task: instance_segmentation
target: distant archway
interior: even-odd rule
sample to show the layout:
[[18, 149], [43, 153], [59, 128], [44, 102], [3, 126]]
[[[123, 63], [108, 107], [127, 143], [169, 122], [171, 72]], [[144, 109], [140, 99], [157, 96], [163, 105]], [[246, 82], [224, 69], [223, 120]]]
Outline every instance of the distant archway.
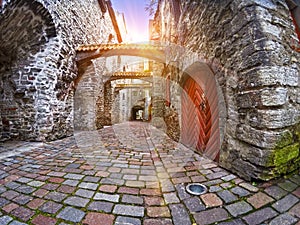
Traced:
[[143, 119], [143, 117], [144, 107], [138, 105], [133, 107], [132, 108], [132, 115], [131, 117], [132, 121], [142, 121]]

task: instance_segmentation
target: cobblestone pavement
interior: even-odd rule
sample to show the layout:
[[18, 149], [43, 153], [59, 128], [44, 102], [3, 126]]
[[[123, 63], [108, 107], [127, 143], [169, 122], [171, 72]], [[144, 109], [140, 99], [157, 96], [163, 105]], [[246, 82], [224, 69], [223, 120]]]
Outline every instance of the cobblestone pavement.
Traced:
[[[20, 225], [24, 224], [47, 225], [85, 224], [90, 225], [130, 224], [157, 225], [221, 224], [225, 225], [260, 224], [282, 225], [289, 224], [299, 224], [300, 212], [300, 177], [298, 173], [276, 182], [263, 183], [259, 186], [254, 186], [219, 167], [213, 162], [198, 155], [181, 145], [171, 140], [161, 132], [146, 123], [126, 123], [109, 127], [98, 131], [78, 133], [73, 137], [50, 143], [21, 143], [14, 142], [1, 144], [0, 151], [0, 224]], [[192, 182], [200, 182], [208, 186], [208, 192], [199, 196], [192, 196], [186, 192], [185, 185]]]

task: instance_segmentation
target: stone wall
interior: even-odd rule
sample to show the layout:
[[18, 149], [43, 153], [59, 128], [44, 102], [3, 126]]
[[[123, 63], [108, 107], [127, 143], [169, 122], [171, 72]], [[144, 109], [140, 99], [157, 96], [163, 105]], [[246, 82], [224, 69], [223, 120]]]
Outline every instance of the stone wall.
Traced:
[[73, 134], [73, 110], [74, 80], [78, 74], [75, 61], [76, 49], [78, 45], [107, 42], [110, 34], [116, 37], [111, 20], [108, 14], [101, 11], [97, 1], [93, 0], [64, 1], [46, 0], [33, 1], [13, 0], [5, 6], [0, 15], [0, 28], [2, 32], [0, 43], [0, 94], [1, 122], [0, 131], [2, 139], [8, 139], [12, 138], [34, 140], [56, 139]]
[[[179, 70], [184, 71], [191, 64], [198, 61], [208, 64], [214, 73], [216, 81], [220, 88], [219, 92], [224, 96], [226, 113], [227, 117], [219, 164], [247, 179], [262, 179], [266, 180], [289, 172], [299, 168], [300, 160], [299, 149], [300, 97], [299, 54], [290, 47], [291, 39], [297, 38], [289, 10], [284, 1], [260, 0], [245, 1], [241, 0], [211, 1], [200, 0], [196, 1], [189, 0], [181, 1], [179, 15], [175, 4], [179, 1], [164, 0], [159, 3], [159, 8], [156, 14], [156, 30], [160, 31], [160, 40], [169, 45], [174, 43], [183, 47], [184, 51], [181, 58], [177, 58]], [[178, 103], [170, 101], [176, 107], [181, 107]], [[179, 83], [180, 77], [174, 80]]]

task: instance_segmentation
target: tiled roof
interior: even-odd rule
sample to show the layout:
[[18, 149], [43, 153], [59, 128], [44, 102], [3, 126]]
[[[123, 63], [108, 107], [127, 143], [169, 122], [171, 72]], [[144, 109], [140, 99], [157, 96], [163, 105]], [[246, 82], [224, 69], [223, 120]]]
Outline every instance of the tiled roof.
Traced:
[[80, 46], [77, 48], [77, 52], [82, 52], [100, 50], [115, 50], [120, 49], [124, 50], [128, 49], [145, 50], [151, 50], [149, 49], [155, 50], [159, 50], [161, 51], [165, 49], [163, 48], [165, 47], [161, 46], [146, 44], [92, 44], [88, 45], [84, 45]]

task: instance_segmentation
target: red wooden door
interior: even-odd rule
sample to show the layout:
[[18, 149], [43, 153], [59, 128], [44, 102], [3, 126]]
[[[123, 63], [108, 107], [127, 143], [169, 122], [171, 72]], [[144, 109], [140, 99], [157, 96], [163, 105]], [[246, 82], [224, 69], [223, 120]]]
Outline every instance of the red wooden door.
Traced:
[[214, 81], [208, 81], [206, 87], [207, 87], [205, 93], [201, 86], [193, 79], [189, 77], [184, 84], [183, 88], [182, 97], [182, 122], [181, 139], [182, 143], [188, 146], [193, 148], [209, 157], [214, 160], [218, 160], [220, 147], [220, 143], [218, 107], [218, 101], [216, 87]]

